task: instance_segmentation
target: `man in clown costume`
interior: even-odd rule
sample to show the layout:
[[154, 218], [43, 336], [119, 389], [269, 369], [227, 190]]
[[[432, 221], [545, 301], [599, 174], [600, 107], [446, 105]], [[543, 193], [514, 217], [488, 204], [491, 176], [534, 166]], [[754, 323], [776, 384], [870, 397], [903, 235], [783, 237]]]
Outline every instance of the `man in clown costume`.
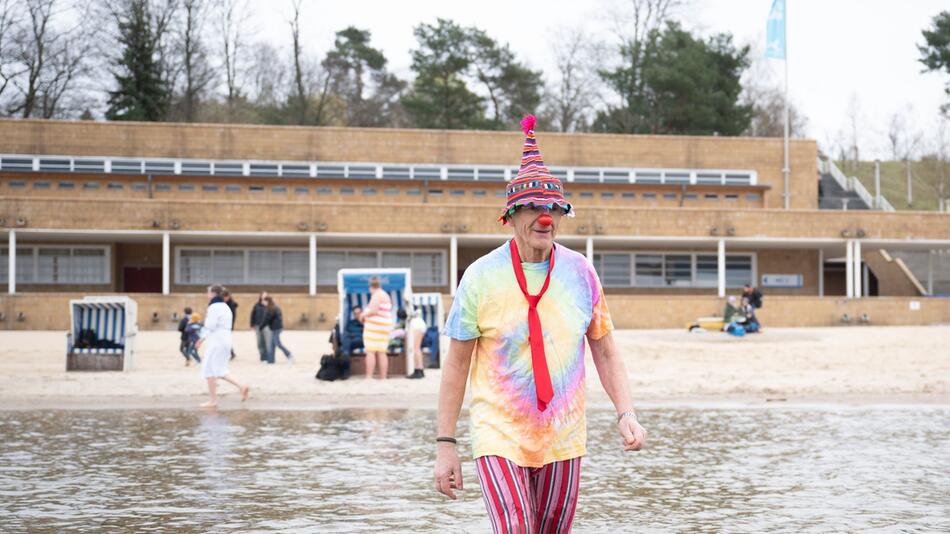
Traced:
[[624, 450], [640, 450], [645, 443], [647, 432], [636, 420], [625, 366], [612, 339], [613, 326], [599, 278], [587, 258], [554, 242], [563, 217], [574, 217], [573, 207], [565, 200], [562, 183], [545, 167], [534, 134], [535, 118], [527, 115], [521, 124], [526, 136], [519, 173], [507, 186], [507, 204], [499, 220], [513, 229], [513, 238], [473, 263], [463, 274], [444, 331], [451, 339], [448, 355], [444, 362], [439, 397], [435, 489], [455, 500], [455, 492], [464, 486], [455, 437], [457, 422], [469, 376], [472, 390], [470, 404], [472, 456], [494, 533], [560, 533], [570, 531], [577, 503], [582, 456], [586, 455], [585, 380], [585, 337], [589, 345], [600, 380], [617, 411], [617, 425]]

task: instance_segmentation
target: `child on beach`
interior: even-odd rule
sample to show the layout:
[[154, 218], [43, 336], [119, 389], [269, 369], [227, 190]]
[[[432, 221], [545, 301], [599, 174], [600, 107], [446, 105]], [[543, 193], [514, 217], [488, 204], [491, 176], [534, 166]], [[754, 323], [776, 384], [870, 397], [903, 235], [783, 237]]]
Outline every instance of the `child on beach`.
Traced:
[[197, 343], [200, 338], [200, 333], [202, 328], [201, 317], [199, 313], [192, 313], [189, 319], [189, 324], [184, 328], [183, 336], [186, 337], [185, 344], [185, 348], [186, 366], [190, 366], [192, 358], [198, 363], [202, 363], [197, 348]]
[[190, 364], [190, 358], [187, 349], [187, 344], [188, 338], [186, 330], [190, 322], [193, 310], [189, 307], [184, 307], [184, 314], [178, 325], [178, 330], [180, 333], [180, 344], [179, 349], [185, 360], [186, 366]]

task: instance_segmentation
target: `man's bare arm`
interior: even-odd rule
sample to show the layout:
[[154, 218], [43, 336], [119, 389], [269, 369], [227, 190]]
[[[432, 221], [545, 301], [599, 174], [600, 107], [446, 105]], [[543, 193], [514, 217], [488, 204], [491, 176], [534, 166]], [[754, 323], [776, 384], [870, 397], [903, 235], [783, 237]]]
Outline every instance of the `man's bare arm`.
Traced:
[[[612, 338], [612, 334], [609, 332], [599, 339], [595, 340], [588, 338], [593, 360], [603, 387], [614, 405], [618, 414], [626, 414], [634, 411], [629, 380], [624, 362]], [[624, 450], [639, 450], [645, 444], [647, 433], [639, 423], [635, 417], [623, 416], [618, 421], [618, 429], [624, 441]]]
[[[439, 393], [437, 423], [437, 432], [439, 437], [455, 437], [457, 422], [463, 401], [473, 353], [477, 340], [460, 341], [451, 339], [447, 356], [442, 366], [442, 375]], [[455, 500], [454, 489], [463, 489], [463, 484], [460, 463], [455, 445], [450, 443], [440, 442], [437, 446], [437, 455], [435, 469], [435, 489]]]

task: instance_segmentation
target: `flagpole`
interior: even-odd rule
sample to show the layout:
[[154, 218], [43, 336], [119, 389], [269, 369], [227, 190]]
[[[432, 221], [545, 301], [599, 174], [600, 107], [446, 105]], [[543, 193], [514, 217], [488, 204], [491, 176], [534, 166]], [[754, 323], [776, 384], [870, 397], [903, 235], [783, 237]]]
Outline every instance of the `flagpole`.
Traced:
[[789, 114], [788, 91], [788, 67], [787, 24], [787, 7], [788, 1], [784, 1], [783, 26], [784, 52], [785, 79], [784, 96], [784, 164], [783, 168], [784, 188], [784, 209], [788, 210], [790, 206], [789, 179]]

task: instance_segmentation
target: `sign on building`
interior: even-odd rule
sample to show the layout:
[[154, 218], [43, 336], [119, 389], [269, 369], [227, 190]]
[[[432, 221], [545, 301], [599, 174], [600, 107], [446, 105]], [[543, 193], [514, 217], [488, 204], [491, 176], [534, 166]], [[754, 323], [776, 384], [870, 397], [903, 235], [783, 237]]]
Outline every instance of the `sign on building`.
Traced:
[[761, 286], [771, 288], [799, 288], [803, 287], [803, 275], [799, 274], [763, 274], [761, 278]]

